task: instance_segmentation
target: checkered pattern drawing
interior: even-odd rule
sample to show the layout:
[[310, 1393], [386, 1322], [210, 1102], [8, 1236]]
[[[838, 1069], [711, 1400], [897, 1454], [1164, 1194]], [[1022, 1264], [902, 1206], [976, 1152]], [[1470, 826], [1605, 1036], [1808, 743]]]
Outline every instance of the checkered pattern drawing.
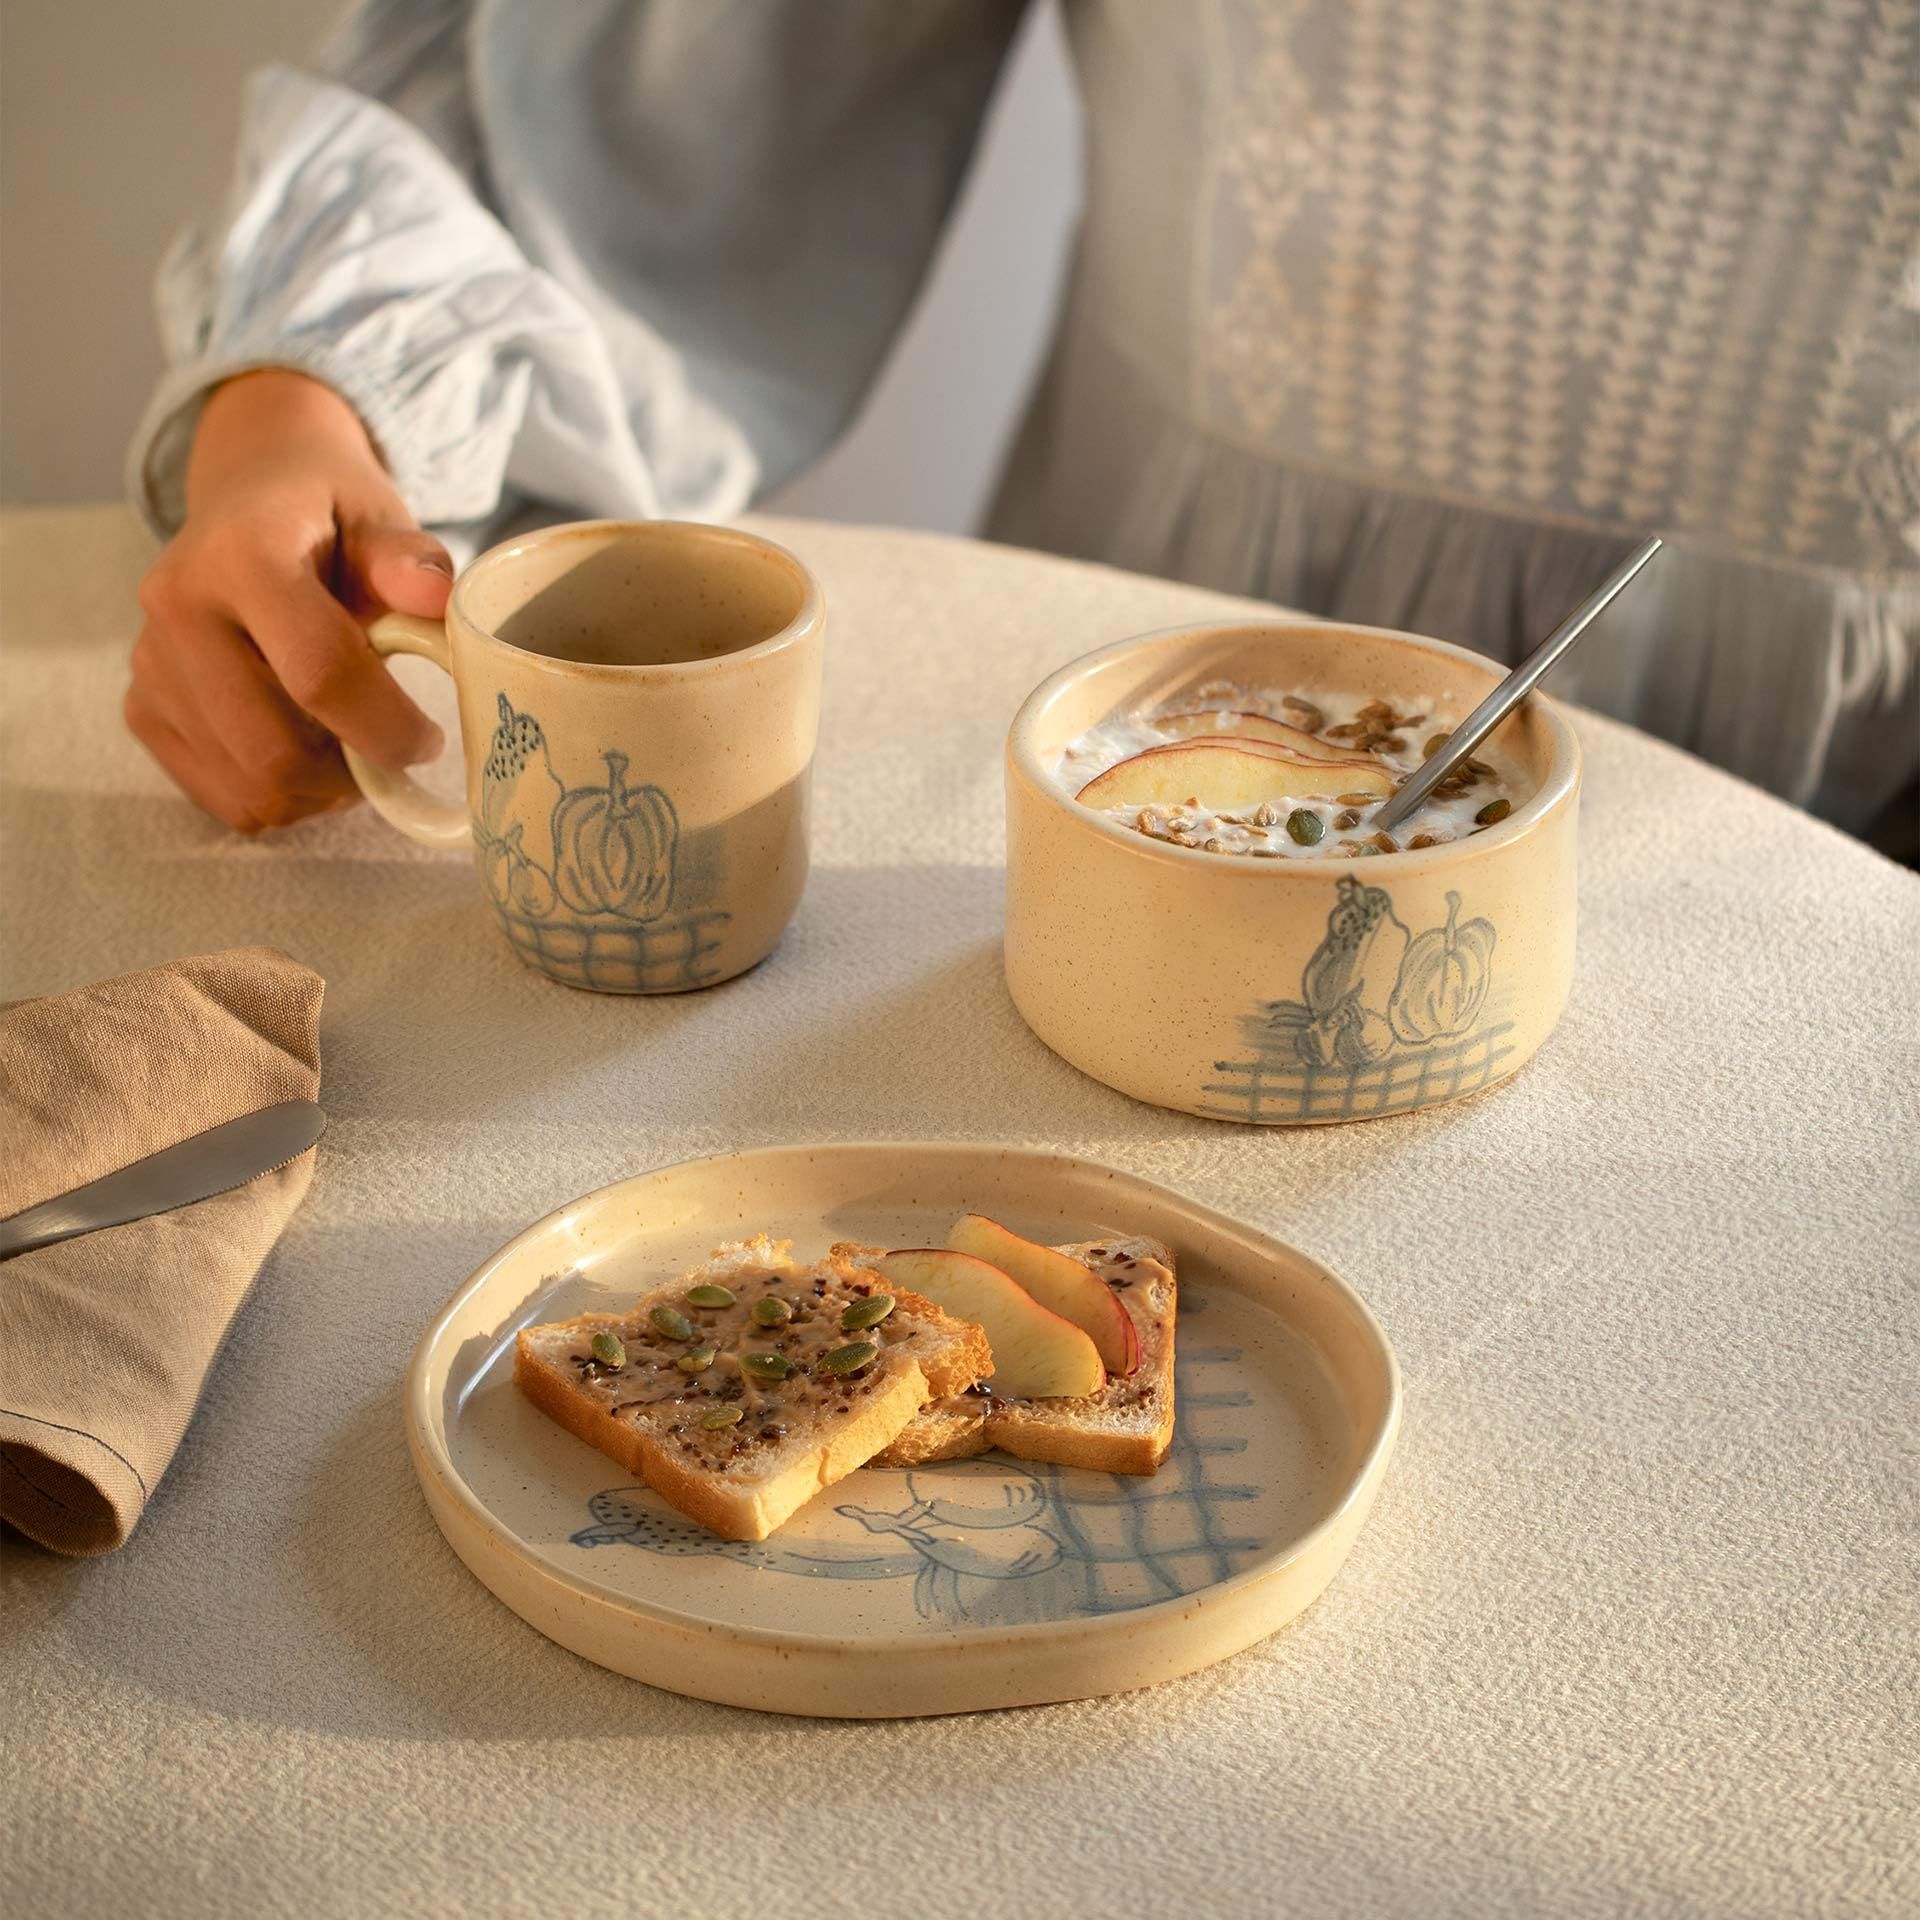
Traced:
[[[884, 1507], [837, 1506], [836, 1518], [857, 1525], [853, 1539], [832, 1523], [801, 1539], [745, 1543], [722, 1540], [670, 1509], [643, 1486], [608, 1489], [587, 1503], [594, 1524], [570, 1536], [575, 1547], [627, 1545], [670, 1557], [722, 1557], [759, 1572], [842, 1580], [913, 1580], [914, 1616], [929, 1626], [997, 1625], [1113, 1614], [1190, 1594], [1240, 1571], [1264, 1543], [1238, 1516], [1260, 1489], [1234, 1477], [1234, 1464], [1247, 1447], [1250, 1395], [1238, 1374], [1239, 1348], [1200, 1341], [1182, 1344], [1176, 1360], [1176, 1435], [1165, 1463], [1153, 1476], [1110, 1475], [988, 1455], [911, 1470], [899, 1476], [900, 1500]], [[1202, 1315], [1204, 1302], [1182, 1302], [1183, 1326]]]
[[665, 992], [702, 986], [716, 977], [718, 970], [712, 959], [731, 915], [719, 910], [693, 912], [641, 927], [613, 919], [600, 921], [540, 919], [496, 905], [500, 925], [517, 952], [538, 970], [568, 985], [606, 992], [631, 993]]
[[1261, 1124], [1336, 1121], [1406, 1112], [1484, 1088], [1502, 1075], [1516, 1052], [1513, 1023], [1486, 1019], [1498, 933], [1488, 919], [1462, 916], [1461, 895], [1449, 892], [1445, 923], [1414, 934], [1398, 915], [1388, 890], [1345, 875], [1338, 881], [1325, 935], [1302, 971], [1302, 999], [1268, 1002], [1241, 1020], [1246, 1057], [1218, 1059], [1195, 1105], [1210, 1116]]
[[1061, 1537], [1063, 1563], [1071, 1567], [1081, 1586], [1073, 1612], [1099, 1616], [1178, 1597], [1229, 1578], [1261, 1544], [1235, 1523], [1239, 1504], [1255, 1498], [1257, 1488], [1231, 1478], [1232, 1463], [1248, 1446], [1244, 1415], [1252, 1396], [1222, 1377], [1241, 1358], [1238, 1348], [1188, 1344], [1178, 1352], [1174, 1443], [1159, 1471], [1151, 1476], [1093, 1475], [1053, 1466], [1034, 1466], [1031, 1473], [1049, 1490], [1048, 1523]]
[[1271, 1045], [1278, 1031], [1272, 1021], [1287, 1013], [1297, 1013], [1304, 1028], [1306, 1009], [1289, 1006], [1247, 1023], [1259, 1044], [1249, 1059], [1214, 1063], [1218, 1079], [1207, 1084], [1202, 1108], [1209, 1116], [1262, 1124], [1333, 1121], [1408, 1112], [1482, 1089], [1500, 1077], [1513, 1050], [1511, 1022], [1483, 1027], [1465, 1038], [1412, 1053], [1396, 1052], [1366, 1066], [1319, 1066], [1301, 1058], [1296, 1050]]
[[682, 887], [679, 817], [670, 797], [658, 785], [628, 780], [629, 756], [615, 748], [602, 750], [603, 778], [569, 788], [554, 771], [549, 743], [539, 719], [497, 694], [499, 719], [481, 772], [481, 803], [473, 826], [481, 868], [503, 932], [522, 960], [552, 978], [572, 986], [614, 993], [669, 992], [703, 985], [720, 975], [716, 956], [731, 916], [728, 912], [675, 899]]

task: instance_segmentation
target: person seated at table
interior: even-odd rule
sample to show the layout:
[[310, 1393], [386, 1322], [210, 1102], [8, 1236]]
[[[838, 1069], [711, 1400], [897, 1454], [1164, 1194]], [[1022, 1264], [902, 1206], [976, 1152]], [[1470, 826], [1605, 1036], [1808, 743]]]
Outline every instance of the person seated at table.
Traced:
[[[1556, 690], [1666, 736], [1852, 829], [1912, 845], [1920, 761], [1920, 353], [1915, 353], [1916, 152], [1900, 131], [1916, 79], [1909, 17], [1798, 0], [1749, 12], [1685, 0], [1629, 20], [1612, 0], [1519, 10], [1483, 0], [1221, 0], [1209, 10], [1146, 0], [1063, 0], [1086, 119], [1085, 205], [1065, 308], [989, 522], [991, 535], [1358, 621], [1433, 632], [1511, 660], [1557, 623], [1650, 528], [1672, 544], [1559, 676]], [[395, 766], [431, 753], [436, 733], [365, 647], [354, 621], [378, 604], [431, 616], [447, 597], [451, 547], [464, 554], [526, 516], [733, 516], [820, 457], [857, 406], [922, 282], [1026, 0], [583, 0], [561, 10], [450, 0], [368, 0], [314, 73], [270, 68], [249, 85], [232, 195], [167, 255], [159, 295], [169, 364], [130, 456], [134, 496], [167, 547], [146, 583], [127, 719], [190, 796], [239, 829], [282, 823], [351, 798], [338, 739]], [[1059, 656], [1113, 636], [1061, 634]]]

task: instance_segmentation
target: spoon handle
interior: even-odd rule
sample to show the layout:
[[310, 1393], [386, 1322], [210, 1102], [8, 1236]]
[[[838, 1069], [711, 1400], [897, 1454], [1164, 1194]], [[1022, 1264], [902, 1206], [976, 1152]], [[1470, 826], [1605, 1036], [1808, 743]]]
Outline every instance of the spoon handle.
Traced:
[[1664, 542], [1655, 535], [1634, 551], [1607, 580], [1530, 654], [1482, 701], [1374, 818], [1373, 827], [1389, 832], [1417, 809], [1457, 765], [1467, 758], [1554, 666], [1596, 618], [1660, 550]]

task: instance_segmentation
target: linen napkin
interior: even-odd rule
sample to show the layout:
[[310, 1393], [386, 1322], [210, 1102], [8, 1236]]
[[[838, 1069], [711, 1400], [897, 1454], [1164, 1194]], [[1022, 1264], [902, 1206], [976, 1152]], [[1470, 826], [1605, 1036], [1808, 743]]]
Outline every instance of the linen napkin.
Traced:
[[[228, 1325], [312, 1177], [312, 1150], [275, 1172], [193, 1205], [49, 1246], [0, 1264], [0, 1516], [56, 1552], [96, 1556], [125, 1543], [179, 1444]], [[318, 1020], [324, 985], [319, 976], [275, 950], [257, 946], [197, 957], [0, 1010], [0, 1218], [52, 1198], [204, 1130], [282, 1100], [316, 1097], [319, 1083]]]

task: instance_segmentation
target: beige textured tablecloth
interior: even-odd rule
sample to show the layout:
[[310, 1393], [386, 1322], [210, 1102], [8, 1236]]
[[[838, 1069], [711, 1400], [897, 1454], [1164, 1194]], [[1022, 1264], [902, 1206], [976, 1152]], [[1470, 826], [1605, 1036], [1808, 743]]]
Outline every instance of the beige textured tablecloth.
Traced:
[[[754, 1915], [1897, 1915], [1915, 1910], [1916, 1745], [1920, 882], [1767, 798], [1613, 725], [1588, 721], [1580, 972], [1562, 1029], [1511, 1085], [1452, 1110], [1338, 1130], [1261, 1133], [1140, 1108], [1075, 1074], [1024, 1031], [999, 977], [1000, 738], [1019, 696], [1052, 666], [1106, 639], [1237, 604], [1195, 591], [964, 543], [791, 523], [778, 529], [822, 574], [833, 620], [813, 886], [777, 957], [725, 989], [650, 1003], [577, 996], [525, 974], [494, 937], [468, 864], [412, 847], [363, 812], [246, 845], [195, 816], [121, 735], [116, 714], [140, 544], [116, 513], [14, 516], [3, 529], [5, 983], [16, 996], [222, 944], [272, 942], [325, 974], [329, 1131], [309, 1198], [268, 1263], [140, 1534], [111, 1561], [73, 1565], [8, 1538], [0, 1635], [0, 1904], [12, 1913]], [[1406, 1368], [1407, 1424], [1375, 1515], [1331, 1591], [1290, 1631], [1188, 1682], [1095, 1703], [920, 1724], [800, 1724], [688, 1702], [616, 1679], [543, 1642], [464, 1573], [427, 1518], [402, 1446], [398, 1383], [418, 1330], [471, 1266], [518, 1226], [574, 1193], [654, 1163], [743, 1144], [865, 1135], [1048, 1142], [1154, 1174], [1285, 1235], [1350, 1277], [1379, 1311]]]

